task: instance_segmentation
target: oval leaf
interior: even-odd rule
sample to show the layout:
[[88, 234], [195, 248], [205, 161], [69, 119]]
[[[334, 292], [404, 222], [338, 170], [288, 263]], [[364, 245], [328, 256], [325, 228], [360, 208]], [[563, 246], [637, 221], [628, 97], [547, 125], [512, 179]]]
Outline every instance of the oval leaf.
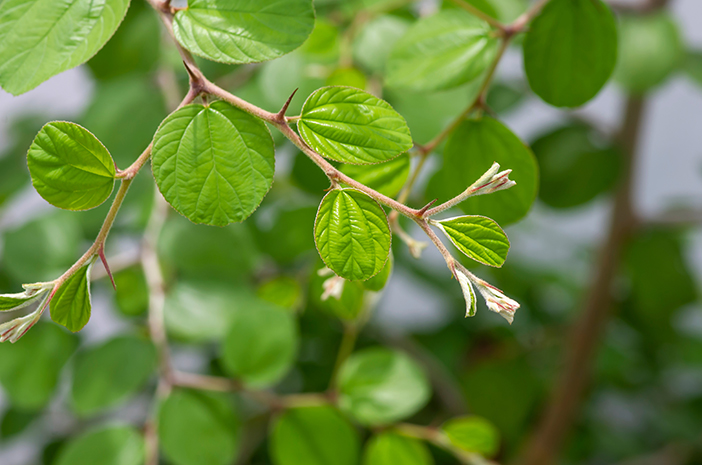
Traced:
[[173, 27], [176, 38], [185, 48], [198, 55], [211, 60], [227, 63], [250, 63], [271, 60], [287, 53], [302, 45], [314, 28], [314, 12], [312, 0], [277, 0], [269, 1], [233, 0], [189, 0], [187, 8], [177, 12], [174, 18]]
[[129, 0], [80, 0], [58, 2], [54, 0], [7, 0], [0, 3], [0, 84], [4, 90], [16, 96], [34, 88], [51, 77], [85, 62], [97, 52], [112, 36], [125, 15], [129, 4]]
[[324, 87], [311, 94], [304, 104], [298, 126], [302, 138], [314, 149], [327, 158], [341, 162], [355, 164], [372, 164], [387, 161], [412, 148], [413, 144], [411, 135], [406, 122], [388, 103], [368, 93], [352, 87]]
[[111, 195], [114, 185], [115, 165], [109, 152], [95, 136], [79, 125], [68, 122], [52, 122], [45, 125], [36, 136], [27, 154], [27, 162], [33, 184], [38, 193], [48, 202], [57, 207], [69, 210], [86, 210], [99, 206]]
[[497, 37], [492, 37], [492, 31], [487, 23], [462, 10], [446, 10], [434, 15], [421, 19], [407, 31], [405, 35], [396, 43], [388, 59], [386, 82], [388, 86], [423, 91], [445, 90], [457, 87], [478, 77], [488, 68], [495, 56], [498, 45]]
[[319, 207], [315, 223], [315, 241], [320, 255], [325, 264], [339, 276], [351, 280], [367, 280], [382, 270], [389, 255], [391, 239], [389, 224], [385, 213], [378, 203], [363, 192], [353, 189], [333, 189], [323, 199]]
[[342, 172], [357, 181], [389, 197], [393, 197], [398, 194], [408, 179], [410, 171], [410, 159], [408, 154], [403, 154], [385, 163], [374, 165], [343, 165], [339, 168]]
[[226, 337], [223, 348], [223, 360], [225, 369], [234, 377], [242, 379], [246, 384], [257, 387], [263, 387], [273, 384], [281, 379], [291, 367], [296, 354], [298, 339], [295, 321], [291, 313], [264, 301], [259, 301], [255, 307], [250, 306], [236, 313], [232, 320], [229, 332]]
[[504, 232], [497, 223], [489, 218], [481, 216], [462, 216], [440, 221], [433, 223], [441, 229], [456, 247], [469, 257], [481, 263], [495, 267], [501, 267], [505, 261], [511, 244]]
[[444, 165], [430, 183], [428, 196], [447, 200], [459, 194], [489, 169], [494, 162], [499, 163], [503, 169], [513, 169], [509, 177], [517, 183], [514, 187], [487, 195], [470, 197], [459, 205], [465, 213], [478, 214], [492, 218], [500, 224], [505, 225], [519, 220], [528, 212], [536, 197], [538, 184], [538, 167], [534, 156], [521, 140], [502, 124], [491, 118], [485, 117], [481, 119], [465, 121], [449, 136], [444, 151]]
[[92, 414], [109, 407], [115, 406], [140, 389], [149, 378], [156, 368], [156, 353], [153, 345], [145, 340], [128, 336], [123, 336], [111, 340], [104, 344], [97, 347], [92, 347], [78, 354], [73, 372], [73, 379], [71, 395], [73, 408], [79, 415], [84, 416]]
[[362, 424], [371, 425], [388, 424], [409, 417], [423, 407], [430, 398], [430, 387], [426, 376], [419, 366], [405, 354], [384, 348], [372, 348], [363, 350], [351, 356], [342, 367], [339, 375], [340, 407], [353, 416]]
[[394, 465], [398, 464], [407, 465], [432, 465], [434, 461], [428, 448], [422, 441], [412, 438], [407, 437], [391, 432], [383, 432], [372, 438], [368, 443], [365, 450], [363, 464], [366, 465]]
[[159, 414], [159, 437], [162, 451], [169, 461], [175, 465], [229, 465], [234, 461], [238, 447], [239, 423], [229, 399], [225, 396], [196, 391], [174, 391], [162, 405]]
[[195, 104], [186, 106], [173, 113], [162, 123], [154, 137], [152, 168], [157, 185], [165, 198], [175, 209], [193, 222], [221, 226], [245, 220], [258, 206], [272, 185], [274, 170], [274, 145], [269, 131], [262, 121], [223, 101], [218, 101], [206, 106]]
[[334, 408], [327, 406], [290, 408], [279, 418], [273, 429], [270, 445], [272, 458], [275, 465], [354, 465], [358, 464], [359, 446], [359, 440], [355, 429]]
[[582, 105], [596, 95], [608, 80], [614, 69], [617, 57], [617, 31], [614, 16], [608, 6], [600, 0], [554, 0], [547, 4], [541, 13], [531, 24], [524, 43], [524, 65], [529, 83], [533, 91], [549, 104], [560, 107], [576, 107]]
[[144, 464], [145, 447], [143, 438], [140, 433], [130, 427], [121, 426], [106, 428], [89, 432], [71, 440], [60, 451], [55, 461], [56, 465], [140, 465]]
[[468, 416], [451, 419], [442, 426], [442, 429], [453, 445], [467, 451], [480, 454], [488, 457], [492, 457], [497, 453], [499, 445], [499, 434], [496, 427], [482, 417], [474, 416]]
[[68, 278], [60, 287], [56, 292], [50, 303], [50, 312], [52, 320], [57, 323], [62, 325], [73, 332], [79, 331], [86, 325], [90, 318], [91, 312], [91, 299], [89, 277], [90, 271], [92, 267], [92, 262], [90, 264], [81, 268]]

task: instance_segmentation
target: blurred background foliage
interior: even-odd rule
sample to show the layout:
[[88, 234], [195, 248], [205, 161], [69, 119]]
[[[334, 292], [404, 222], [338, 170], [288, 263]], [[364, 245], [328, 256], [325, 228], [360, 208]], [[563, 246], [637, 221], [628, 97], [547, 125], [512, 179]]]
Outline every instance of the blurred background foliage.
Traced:
[[[502, 463], [514, 460], [529, 439], [558, 377], [570, 330], [590, 292], [611, 292], [589, 288], [610, 201], [623, 172], [617, 122], [597, 115], [602, 108], [622, 106], [615, 94], [654, 95], [671, 82], [687, 79], [689, 93], [702, 83], [702, 53], [687, 43], [676, 16], [664, 10], [639, 12], [635, 2], [625, 2], [618, 15], [619, 57], [613, 84], [589, 112], [562, 111], [527, 138], [539, 164], [538, 199], [533, 216], [507, 229], [515, 247], [504, 268], [480, 271], [522, 305], [511, 328], [482, 306], [475, 318], [464, 319], [464, 299], [436, 253], [427, 251], [419, 264], [400, 240], [393, 241], [394, 263], [388, 285], [347, 283], [340, 300], [322, 300], [321, 264], [314, 246], [312, 230], [316, 208], [329, 183], [321, 171], [274, 132], [278, 152], [275, 186], [250, 221], [221, 228], [196, 226], [171, 211], [157, 246], [167, 280], [166, 322], [177, 368], [239, 378], [251, 386], [275, 384], [277, 394], [325, 391], [343, 333], [358, 317], [369, 318], [347, 372], [373, 366], [366, 376], [385, 376], [383, 357], [409, 357], [391, 362], [405, 366], [398, 388], [388, 387], [398, 404], [384, 412], [371, 404], [354, 415], [361, 424], [404, 417], [408, 405], [414, 423], [440, 425], [445, 419], [471, 413], [475, 423], [445, 425], [447, 435]], [[702, 464], [702, 318], [699, 299], [701, 259], [691, 249], [701, 215], [685, 213], [699, 204], [699, 180], [696, 197], [678, 199], [660, 219], [636, 216], [613, 279], [611, 315], [596, 353], [591, 382], [560, 464], [642, 463]], [[140, 239], [154, 204], [154, 186], [149, 172], [138, 175], [107, 244], [117, 290], [98, 271], [93, 322], [76, 336], [49, 322], [42, 322], [15, 345], [0, 345], [0, 464], [92, 465], [88, 435], [105, 435], [104, 444], [118, 444], [111, 465], [127, 463], [140, 447], [131, 430], [118, 426], [92, 432], [96, 427], [116, 422], [143, 425], [156, 381], [156, 354], [147, 337], [148, 288], [138, 260]], [[419, 17], [441, 8], [453, 8], [452, 2], [379, 0], [316, 0], [317, 24], [312, 36], [298, 51], [261, 65], [228, 66], [201, 60], [204, 74], [237, 95], [273, 112], [298, 88], [288, 114], [298, 113], [306, 95], [323, 85], [350, 85], [383, 96], [406, 118], [417, 143], [427, 142], [461, 113], [478, 90], [473, 82], [452, 90], [428, 93], [383, 89], [385, 65], [392, 46]], [[325, 463], [294, 449], [302, 425], [313, 424], [319, 449], [341, 465], [359, 463], [364, 436], [329, 407], [288, 411], [277, 423], [274, 443], [266, 437], [265, 411], [245, 397], [182, 390], [169, 397], [161, 412], [163, 462], [182, 465], [239, 463], [293, 465]], [[175, 98], [176, 104], [187, 84], [178, 53], [162, 36], [158, 18], [143, 1], [135, 0], [113, 40], [79, 71], [93, 91], [78, 120], [108, 147], [119, 167], [128, 166], [148, 143]], [[90, 212], [70, 213], [46, 208], [31, 190], [25, 159], [27, 147], [42, 124], [58, 116], [35, 111], [8, 117], [0, 161], [0, 290], [11, 291], [24, 282], [52, 279], [69, 267], [95, 236], [110, 202]], [[538, 104], [522, 73], [500, 71], [486, 102], [500, 120]], [[438, 147], [409, 202], [416, 206], [453, 195], [450, 174], [441, 170], [444, 147]], [[436, 464], [456, 463], [454, 457], [432, 446], [428, 453], [417, 441], [389, 434], [376, 436], [365, 447], [407, 451], [406, 459], [375, 463], [422, 463], [427, 452]], [[528, 7], [525, 0], [468, 0], [473, 6], [502, 21], [512, 21]], [[364, 183], [395, 196], [402, 184], [387, 182], [409, 176], [408, 156], [391, 165], [392, 175], [377, 173]], [[552, 240], [560, 234], [570, 234], [591, 221], [597, 226], [589, 241]], [[262, 372], [251, 359], [258, 356], [277, 358]], [[265, 346], [242, 359], [241, 343]], [[355, 167], [341, 167], [353, 177]], [[378, 351], [381, 345], [400, 352]]]

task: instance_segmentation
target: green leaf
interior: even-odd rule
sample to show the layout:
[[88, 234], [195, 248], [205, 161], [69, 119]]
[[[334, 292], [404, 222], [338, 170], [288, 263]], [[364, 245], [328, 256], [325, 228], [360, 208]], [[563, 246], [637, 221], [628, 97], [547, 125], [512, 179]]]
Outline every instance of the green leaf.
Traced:
[[130, 0], [77, 0], [69, 2], [58, 2], [51, 0], [6, 0], [0, 4], [0, 84], [4, 90], [14, 95], [19, 95], [34, 88], [51, 77], [85, 62], [104, 46], [125, 16]]
[[354, 60], [367, 70], [374, 73], [382, 73], [385, 69], [388, 57], [395, 43], [404, 35], [408, 28], [410, 23], [406, 20], [392, 15], [382, 15], [368, 22], [354, 38], [353, 47], [353, 54]]
[[261, 300], [256, 307], [252, 306], [236, 313], [231, 322], [222, 349], [222, 356], [224, 367], [231, 376], [240, 379], [248, 385], [258, 388], [270, 386], [279, 381], [289, 370], [294, 363], [298, 344], [298, 337], [296, 323], [292, 314], [284, 309]]
[[159, 434], [161, 449], [168, 460], [175, 465], [229, 465], [234, 461], [238, 447], [239, 431], [239, 421], [227, 396], [201, 392], [176, 390], [162, 404], [159, 414]]
[[363, 72], [353, 67], [339, 67], [332, 72], [327, 78], [324, 85], [331, 86], [348, 86], [360, 89], [365, 89], [367, 85], [367, 78]]
[[0, 425], [0, 436], [5, 441], [12, 437], [20, 434], [26, 430], [40, 415], [38, 412], [29, 412], [10, 407], [3, 415]]
[[449, 136], [444, 151], [444, 164], [430, 188], [429, 196], [447, 200], [459, 194], [489, 169], [494, 161], [499, 163], [503, 169], [513, 169], [510, 178], [516, 182], [516, 187], [486, 195], [470, 197], [459, 205], [464, 212], [471, 214], [478, 214], [492, 218], [500, 224], [505, 225], [517, 221], [527, 214], [536, 196], [538, 183], [538, 172], [536, 160], [527, 146], [505, 126], [498, 121], [488, 117], [482, 119], [465, 121]]
[[85, 210], [97, 207], [109, 197], [114, 187], [115, 171], [114, 163], [108, 151], [97, 138], [84, 128], [74, 123], [64, 122], [52, 122], [45, 125], [36, 136], [27, 154], [27, 162], [33, 184], [38, 193], [48, 202], [57, 207], [69, 210]]
[[298, 47], [307, 39], [314, 27], [315, 18], [312, 0], [278, 0], [263, 2], [247, 0], [190, 0], [187, 8], [177, 12], [174, 18], [173, 27], [176, 39], [187, 49], [195, 54], [211, 60], [227, 63], [250, 63], [271, 60], [290, 52]]
[[412, 148], [413, 144], [410, 132], [404, 119], [388, 103], [361, 90], [349, 87], [324, 87], [311, 94], [303, 105], [301, 117], [297, 122], [301, 137], [314, 149], [327, 158], [337, 161], [355, 164], [372, 164], [387, 161]]
[[145, 448], [143, 436], [132, 427], [122, 426], [114, 426], [86, 433], [73, 439], [64, 446], [59, 453], [58, 457], [54, 463], [58, 465], [140, 465], [144, 463]]
[[379, 292], [384, 288], [388, 281], [392, 273], [394, 262], [393, 256], [392, 251], [384, 267], [378, 274], [362, 283], [364, 288], [371, 291], [375, 292]]
[[80, 331], [89, 321], [91, 313], [91, 298], [89, 276], [93, 261], [91, 263], [79, 269], [64, 282], [56, 292], [50, 303], [50, 313], [53, 321], [64, 326], [72, 332]]
[[615, 74], [615, 80], [628, 91], [639, 94], [643, 93], [662, 83], [676, 70], [684, 56], [683, 44], [676, 21], [666, 13], [662, 12], [643, 16], [623, 16], [620, 23], [620, 44], [618, 65]]
[[469, 82], [481, 75], [489, 66], [497, 53], [498, 42], [487, 23], [462, 10], [444, 10], [434, 15], [421, 19], [409, 29], [406, 33], [395, 45], [390, 55], [386, 66], [387, 72], [387, 86], [420, 91], [433, 91], [450, 89]]
[[428, 380], [420, 367], [405, 354], [385, 348], [370, 348], [355, 353], [343, 365], [339, 374], [340, 407], [365, 425], [375, 425], [388, 424], [409, 417], [421, 409], [429, 399], [431, 392]]
[[110, 407], [117, 405], [141, 389], [153, 373], [156, 367], [156, 353], [152, 344], [142, 339], [130, 336], [121, 336], [113, 339], [97, 347], [92, 347], [79, 353], [75, 362], [71, 395], [72, 403], [75, 412], [82, 416], [88, 416]]
[[433, 223], [441, 229], [456, 247], [469, 257], [481, 263], [495, 267], [501, 267], [505, 261], [510, 247], [510, 243], [505, 233], [496, 222], [487, 217], [471, 215], [451, 218]]
[[217, 101], [207, 106], [192, 104], [179, 109], [164, 120], [154, 137], [152, 167], [155, 179], [160, 191], [173, 208], [193, 222], [221, 226], [245, 220], [258, 206], [272, 185], [274, 170], [274, 147], [270, 133], [262, 121], [223, 101]]
[[334, 408], [327, 406], [316, 406], [294, 408], [287, 410], [278, 419], [273, 428], [270, 445], [270, 452], [274, 465], [356, 465], [358, 461], [359, 449], [359, 440], [356, 431]]
[[8, 294], [0, 294], [0, 311], [7, 311], [18, 310], [31, 304], [36, 300], [45, 295], [47, 291], [37, 292], [29, 296], [29, 290], [22, 293]]
[[367, 444], [363, 460], [363, 465], [394, 465], [398, 464], [407, 465], [433, 465], [434, 461], [428, 448], [422, 441], [412, 438], [407, 437], [391, 432], [383, 432], [373, 437]]
[[555, 208], [570, 208], [584, 204], [612, 188], [619, 176], [620, 156], [617, 150], [606, 142], [592, 129], [584, 125], [573, 125], [560, 128], [533, 141], [532, 148], [539, 164], [541, 174], [540, 179], [539, 198], [548, 205]]
[[306, 57], [312, 61], [323, 63], [333, 63], [339, 60], [340, 42], [338, 26], [323, 17], [316, 20], [312, 33], [299, 50]]
[[557, 107], [577, 107], [592, 99], [605, 84], [613, 72], [617, 59], [617, 32], [615, 18], [608, 6], [600, 0], [554, 0], [549, 2], [531, 24], [524, 43], [524, 64], [528, 80], [532, 90], [546, 102]]
[[148, 308], [148, 289], [146, 279], [141, 265], [127, 268], [114, 274], [116, 289], [114, 295], [116, 307], [122, 315], [131, 316], [136, 316], [144, 314]]
[[299, 282], [294, 278], [286, 276], [279, 276], [263, 283], [257, 290], [257, 296], [263, 300], [273, 303], [283, 308], [290, 310], [297, 310], [302, 303], [303, 296], [303, 292]]
[[408, 179], [410, 171], [410, 160], [408, 154], [403, 154], [385, 163], [374, 165], [343, 165], [339, 168], [342, 172], [357, 181], [389, 197], [393, 197], [398, 194]]
[[378, 203], [366, 194], [354, 189], [333, 189], [323, 198], [318, 211], [314, 229], [316, 245], [322, 259], [337, 275], [350, 280], [367, 280], [382, 270], [389, 255], [391, 239], [389, 224], [385, 213]]
[[20, 340], [11, 346], [7, 344], [0, 344], [0, 382], [8, 399], [14, 407], [26, 410], [37, 410], [42, 408], [47, 404], [54, 392], [57, 385], [59, 375], [64, 365], [74, 351], [77, 345], [77, 339], [55, 325], [40, 322]]
[[453, 445], [466, 451], [480, 454], [487, 457], [492, 457], [497, 453], [499, 446], [499, 434], [494, 425], [482, 417], [474, 416], [468, 416], [451, 419], [442, 426], [442, 429]]

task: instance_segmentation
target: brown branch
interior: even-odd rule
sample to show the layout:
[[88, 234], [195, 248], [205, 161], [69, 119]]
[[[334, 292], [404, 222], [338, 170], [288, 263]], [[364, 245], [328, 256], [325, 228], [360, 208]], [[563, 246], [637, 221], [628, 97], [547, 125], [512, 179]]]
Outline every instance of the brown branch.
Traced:
[[610, 310], [614, 302], [612, 291], [614, 279], [618, 270], [623, 247], [633, 230], [635, 222], [632, 200], [633, 175], [635, 168], [637, 147], [645, 103], [641, 97], [630, 96], [627, 101], [624, 120], [620, 135], [620, 143], [622, 147], [624, 171], [616, 195], [606, 238], [599, 251], [597, 265], [578, 320], [575, 324], [568, 339], [569, 345], [562, 373], [543, 416], [526, 448], [522, 459], [517, 462], [523, 465], [551, 465], [555, 463], [575, 421], [585, 391], [589, 383], [597, 347], [608, 319]]

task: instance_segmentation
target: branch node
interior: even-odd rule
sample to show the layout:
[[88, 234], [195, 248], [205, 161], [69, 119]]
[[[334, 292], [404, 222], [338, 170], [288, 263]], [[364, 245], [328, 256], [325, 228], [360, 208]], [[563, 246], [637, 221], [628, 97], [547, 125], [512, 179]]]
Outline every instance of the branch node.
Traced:
[[276, 120], [280, 122], [286, 122], [285, 117], [286, 112], [292, 100], [299, 88], [296, 88], [284, 104], [281, 109], [275, 116]]
[[430, 207], [438, 201], [438, 198], [435, 198], [419, 210], [417, 212], [417, 216], [421, 218], [422, 218]]
[[197, 92], [199, 94], [204, 90], [205, 84], [201, 74], [191, 67], [192, 66], [183, 59], [183, 64], [189, 76], [190, 82], [190, 88]]

